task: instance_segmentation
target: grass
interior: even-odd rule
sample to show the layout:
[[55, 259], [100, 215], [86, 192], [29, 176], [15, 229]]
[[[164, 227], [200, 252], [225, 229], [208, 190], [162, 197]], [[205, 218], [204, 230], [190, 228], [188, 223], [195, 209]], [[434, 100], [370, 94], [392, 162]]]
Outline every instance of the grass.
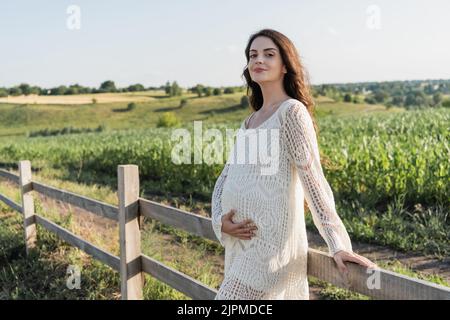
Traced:
[[[14, 103], [2, 102], [0, 98], [0, 136], [23, 135], [31, 131], [58, 129], [71, 126], [77, 128], [95, 128], [102, 125], [111, 130], [123, 130], [131, 128], [137, 129], [142, 128], [153, 128], [157, 125], [159, 118], [163, 113], [171, 111], [186, 124], [196, 120], [201, 120], [207, 123], [241, 123], [246, 116], [251, 112], [249, 107], [245, 108], [240, 107], [240, 99], [245, 92], [239, 92], [219, 96], [199, 97], [193, 94], [187, 94], [177, 97], [170, 97], [162, 96], [160, 92], [152, 93], [143, 92], [137, 93], [106, 94], [112, 97], [108, 102], [94, 104], [90, 101], [84, 104], [76, 104], [70, 103], [71, 96], [55, 96], [55, 104]], [[318, 104], [316, 112], [319, 117], [331, 114], [341, 115], [372, 111], [385, 111], [385, 107], [378, 105], [343, 103], [335, 103], [324, 97], [317, 100]], [[136, 102], [136, 108], [128, 112], [120, 112], [127, 108], [128, 102]], [[187, 99], [187, 105], [180, 109], [179, 107], [181, 99]], [[114, 101], [115, 96], [127, 98], [122, 101]], [[141, 96], [149, 96], [150, 100], [139, 100]]]
[[[80, 251], [57, 239], [55, 235], [38, 226], [38, 238], [37, 249], [26, 259], [24, 254], [25, 250], [22, 237], [22, 225], [19, 213], [12, 213], [4, 204], [0, 202], [0, 241], [1, 245], [0, 258], [0, 299], [120, 299], [120, 280], [117, 272]], [[220, 250], [211, 250], [212, 242], [204, 243], [173, 240], [166, 233], [157, 231], [163, 229], [161, 225], [146, 220], [142, 232], [142, 249], [143, 253], [212, 287], [218, 287], [221, 280]], [[119, 255], [117, 223], [104, 224], [101, 218], [88, 219], [90, 214], [82, 214], [69, 210], [65, 213], [59, 212], [56, 202], [35, 197], [35, 209], [38, 214], [60, 225], [84, 239], [116, 255]], [[144, 299], [191, 299], [183, 294], [146, 274], [144, 293]], [[74, 191], [105, 201], [114, 199], [114, 194], [101, 188], [92, 188], [79, 185], [65, 183], [64, 185]], [[81, 290], [70, 289], [65, 285], [68, 278], [67, 270], [68, 266], [77, 266], [81, 271]], [[0, 193], [19, 203], [20, 198], [18, 191], [4, 184], [0, 184]]]

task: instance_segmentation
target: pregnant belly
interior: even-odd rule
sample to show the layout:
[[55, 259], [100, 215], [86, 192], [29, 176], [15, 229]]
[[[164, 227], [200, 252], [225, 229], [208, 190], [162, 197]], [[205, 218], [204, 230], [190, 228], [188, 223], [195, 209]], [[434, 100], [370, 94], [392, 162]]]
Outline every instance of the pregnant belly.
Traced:
[[287, 217], [285, 207], [284, 195], [272, 191], [264, 184], [239, 180], [227, 179], [224, 185], [222, 193], [222, 209], [224, 213], [228, 213], [231, 209], [235, 209], [236, 213], [233, 217], [233, 222], [238, 223], [250, 218], [255, 223], [258, 228], [256, 231], [256, 237], [266, 240], [274, 241], [274, 239], [279, 239], [283, 232], [283, 227], [285, 227]]

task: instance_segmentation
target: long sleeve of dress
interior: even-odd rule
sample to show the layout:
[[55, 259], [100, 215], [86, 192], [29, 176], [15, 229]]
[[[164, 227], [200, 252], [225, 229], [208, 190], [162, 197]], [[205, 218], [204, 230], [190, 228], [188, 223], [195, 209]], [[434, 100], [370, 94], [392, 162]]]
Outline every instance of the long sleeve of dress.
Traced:
[[224, 167], [215, 184], [212, 196], [211, 206], [211, 210], [212, 226], [217, 238], [223, 247], [227, 240], [231, 239], [231, 236], [221, 231], [222, 225], [222, 221], [221, 219], [224, 213], [222, 210], [222, 194], [223, 186], [225, 182], [227, 176], [229, 165], [227, 162]]
[[311, 116], [305, 106], [300, 101], [290, 106], [286, 112], [283, 139], [286, 144], [289, 156], [295, 165], [304, 190], [305, 197], [313, 217], [313, 221], [319, 232], [327, 244], [331, 256], [341, 250], [352, 252], [352, 247], [350, 239], [345, 227], [337, 213], [335, 207], [335, 203], [332, 191], [324, 175], [320, 161], [318, 144]]

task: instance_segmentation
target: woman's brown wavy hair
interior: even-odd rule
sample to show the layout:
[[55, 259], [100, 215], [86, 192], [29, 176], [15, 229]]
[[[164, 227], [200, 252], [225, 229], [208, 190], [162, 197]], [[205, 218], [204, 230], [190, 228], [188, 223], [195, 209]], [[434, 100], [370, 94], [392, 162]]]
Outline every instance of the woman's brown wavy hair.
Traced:
[[[261, 89], [258, 83], [254, 82], [251, 78], [248, 68], [248, 64], [250, 59], [250, 48], [252, 43], [257, 37], [262, 36], [270, 38], [278, 48], [281, 55], [282, 61], [285, 64], [287, 72], [284, 76], [283, 85], [286, 92], [290, 97], [298, 100], [305, 105], [312, 119], [316, 135], [320, 132], [314, 117], [314, 112], [315, 104], [312, 95], [309, 80], [309, 76], [301, 61], [299, 54], [295, 46], [290, 39], [283, 34], [273, 29], [263, 29], [250, 36], [245, 50], [245, 54], [247, 61], [243, 74], [246, 81], [247, 89], [247, 95], [249, 99], [250, 107], [255, 111], [259, 110], [263, 104], [263, 98]], [[325, 163], [329, 163], [328, 159], [321, 156]], [[305, 199], [304, 208], [307, 213], [307, 203]]]

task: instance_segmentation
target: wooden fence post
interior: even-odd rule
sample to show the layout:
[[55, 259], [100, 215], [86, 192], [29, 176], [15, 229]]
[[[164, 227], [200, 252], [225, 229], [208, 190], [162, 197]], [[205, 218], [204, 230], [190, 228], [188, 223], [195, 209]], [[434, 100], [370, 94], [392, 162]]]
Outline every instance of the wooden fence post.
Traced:
[[139, 207], [138, 203], [139, 195], [139, 177], [138, 166], [134, 165], [118, 165], [118, 188], [119, 210], [120, 253], [121, 296], [123, 300], [138, 300], [143, 298], [143, 281], [144, 277], [142, 269], [141, 256], [141, 242], [139, 216]]
[[31, 173], [31, 165], [30, 161], [26, 160], [19, 161], [19, 170], [20, 174], [19, 179], [19, 185], [21, 193], [22, 205], [24, 224], [25, 240], [26, 254], [29, 255], [30, 249], [35, 248], [36, 244], [36, 223], [34, 207], [34, 202], [32, 194]]

